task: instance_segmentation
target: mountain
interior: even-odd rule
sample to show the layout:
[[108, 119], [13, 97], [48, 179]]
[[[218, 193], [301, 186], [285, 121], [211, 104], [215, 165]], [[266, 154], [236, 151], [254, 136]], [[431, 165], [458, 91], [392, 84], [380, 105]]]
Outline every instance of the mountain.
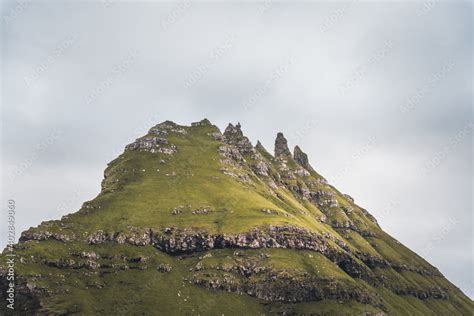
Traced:
[[[328, 183], [311, 165], [307, 155], [297, 146], [292, 153], [283, 134], [278, 132], [273, 156], [258, 141], [255, 147], [242, 132], [240, 124], [227, 126], [224, 133], [205, 119], [190, 126], [183, 126], [167, 121], [152, 127], [147, 134], [125, 147], [125, 151], [106, 167], [100, 195], [84, 203], [80, 210], [59, 220], [47, 221], [22, 233], [19, 243], [14, 245], [16, 287], [15, 314], [63, 315], [70, 314], [95, 315], [426, 315], [473, 315], [474, 303], [451, 283], [433, 266], [383, 231], [370, 213]], [[1, 255], [1, 301], [8, 299], [8, 248]], [[0, 312], [11, 312], [3, 303]]]

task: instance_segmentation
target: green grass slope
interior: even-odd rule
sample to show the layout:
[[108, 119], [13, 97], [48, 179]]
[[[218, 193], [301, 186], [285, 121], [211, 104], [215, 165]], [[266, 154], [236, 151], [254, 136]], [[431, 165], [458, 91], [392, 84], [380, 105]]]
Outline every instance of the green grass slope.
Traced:
[[[181, 126], [169, 121], [157, 125], [146, 135], [126, 147], [125, 152], [107, 166], [100, 194], [94, 199], [85, 203], [80, 210], [59, 220], [45, 222], [23, 233], [20, 242], [15, 247], [16, 259], [17, 305], [15, 314], [142, 315], [259, 315], [281, 314], [331, 315], [473, 315], [473, 302], [441, 275], [436, 268], [381, 230], [373, 216], [331, 185], [313, 169], [300, 149], [289, 155], [284, 138], [279, 138], [282, 153], [273, 156], [259, 143], [253, 148], [238, 126], [229, 125], [224, 134], [206, 119], [188, 126]], [[4, 251], [0, 265], [2, 302], [5, 298], [7, 265]], [[0, 313], [12, 313], [2, 303]]]

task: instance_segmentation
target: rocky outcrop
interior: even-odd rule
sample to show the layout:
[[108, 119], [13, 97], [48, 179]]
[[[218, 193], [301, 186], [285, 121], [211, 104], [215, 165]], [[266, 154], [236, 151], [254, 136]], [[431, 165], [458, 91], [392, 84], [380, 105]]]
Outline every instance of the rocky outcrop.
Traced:
[[257, 162], [251, 165], [252, 170], [258, 175], [263, 176], [269, 176], [270, 166], [270, 165], [263, 160], [258, 160]]
[[191, 123], [191, 126], [208, 126], [213, 124], [206, 118], [204, 118], [204, 119], [198, 122], [195, 122]]
[[152, 240], [152, 244], [159, 249], [171, 254], [189, 253], [208, 250], [216, 248], [247, 248], [251, 249], [268, 248], [280, 248], [313, 250], [323, 253], [329, 249], [325, 238], [321, 235], [296, 226], [265, 226], [267, 227], [256, 228], [244, 233], [232, 234], [221, 234], [211, 235], [204, 231], [193, 229], [176, 229], [170, 228], [161, 234], [153, 234]]
[[163, 273], [167, 273], [172, 271], [172, 266], [169, 264], [161, 263], [163, 264], [159, 264], [157, 268], [158, 271]]
[[372, 215], [365, 209], [359, 207], [359, 208], [361, 211], [365, 216], [366, 217], [371, 221], [377, 225], [379, 227], [380, 227], [375, 217]]
[[182, 127], [171, 121], [165, 121], [153, 127], [149, 130], [148, 134], [153, 134], [161, 136], [167, 136], [171, 133], [175, 133], [175, 134], [183, 136], [183, 135], [187, 135], [187, 131]]
[[[187, 228], [186, 229], [168, 228], [161, 231], [155, 231], [151, 229], [139, 230], [133, 229], [127, 234], [121, 232], [111, 233], [100, 231], [90, 235], [86, 240], [91, 244], [98, 244], [106, 242], [128, 243], [136, 246], [152, 245], [160, 250], [173, 255], [207, 251], [212, 249], [233, 248], [251, 249], [270, 248], [281, 248], [301, 250], [310, 250], [322, 253], [352, 277], [365, 279], [370, 282], [374, 282], [375, 278], [370, 270], [365, 266], [360, 264], [350, 255], [348, 246], [342, 241], [329, 234], [322, 235], [308, 231], [307, 229], [295, 226], [285, 225], [281, 226], [267, 226], [253, 229], [247, 232], [236, 234], [210, 234], [203, 230]], [[397, 270], [410, 271], [428, 275], [430, 272], [406, 266], [400, 267], [396, 264], [392, 265], [382, 258], [357, 253], [353, 255], [360, 259], [370, 268], [385, 267], [391, 267]], [[334, 241], [345, 252], [329, 246], [328, 240]]]
[[213, 133], [208, 133], [208, 136], [210, 136], [215, 140], [219, 141], [223, 141], [224, 140], [224, 136], [219, 132], [211, 132]]
[[[374, 279], [372, 273], [365, 266], [358, 263], [351, 255], [351, 251], [346, 243], [330, 234], [318, 234], [301, 227], [288, 225], [266, 226], [253, 229], [247, 232], [235, 234], [210, 234], [203, 230], [188, 228], [184, 229], [172, 228], [166, 228], [161, 231], [156, 231], [152, 229], [140, 229], [132, 227], [126, 232], [106, 232], [99, 230], [87, 236], [86, 241], [90, 244], [100, 244], [110, 242], [139, 246], [152, 245], [160, 250], [173, 255], [207, 251], [212, 249], [233, 248], [251, 249], [272, 248], [279, 248], [316, 251], [322, 254], [337, 264], [340, 268], [353, 277], [360, 278], [370, 281]], [[390, 263], [383, 258], [357, 252], [352, 254], [370, 268], [390, 267], [399, 272], [404, 271], [409, 271], [424, 275], [431, 275], [442, 276], [439, 272], [422, 269], [402, 264]], [[100, 258], [96, 252], [82, 252], [77, 256], [87, 261], [78, 264], [77, 268], [84, 267], [96, 268], [93, 263]], [[55, 235], [48, 232], [38, 232], [22, 235], [22, 241], [33, 240], [59, 239]], [[77, 263], [70, 261], [59, 261], [47, 263], [50, 265], [61, 267], [73, 266]], [[277, 214], [275, 210], [262, 209], [262, 213]], [[345, 251], [330, 246], [327, 241], [333, 242]], [[70, 236], [65, 237], [59, 240], [65, 242], [73, 240]], [[200, 208], [197, 210], [209, 210], [206, 208]]]
[[[262, 300], [270, 302], [295, 303], [302, 302], [319, 301], [324, 299], [343, 300], [354, 300], [364, 304], [370, 304], [379, 307], [384, 308], [382, 301], [378, 295], [367, 290], [341, 283], [333, 279], [315, 277], [304, 271], [288, 269], [270, 269], [263, 267], [251, 271], [244, 269], [242, 274], [242, 269], [228, 269], [224, 271], [232, 273], [219, 273], [206, 270], [195, 274], [192, 281], [194, 284], [214, 290], [221, 290], [240, 294], [244, 293]], [[250, 278], [255, 274], [259, 274], [259, 278]]]
[[257, 141], [256, 145], [255, 146], [256, 151], [257, 151], [261, 154], [267, 156], [267, 157], [271, 155], [270, 154], [263, 145], [260, 141]]
[[78, 269], [83, 268], [92, 270], [96, 270], [100, 268], [100, 264], [97, 261], [93, 260], [83, 260], [77, 261], [72, 259], [68, 259], [60, 258], [58, 259], [51, 260], [47, 259], [43, 260], [42, 263], [47, 266], [62, 269]]
[[[401, 295], [409, 295], [414, 296], [422, 300], [431, 298], [434, 299], [448, 299], [448, 295], [446, 290], [440, 287], [435, 286], [437, 287], [430, 287], [425, 289], [423, 288], [406, 287], [404, 288], [392, 288], [392, 289], [396, 294]], [[386, 287], [391, 288], [391, 284]]]
[[319, 207], [326, 209], [339, 206], [339, 204], [334, 193], [330, 191], [319, 190], [319, 191], [314, 192], [310, 192], [309, 197], [309, 199]]
[[247, 161], [242, 155], [245, 151], [243, 151], [234, 145], [227, 144], [219, 145], [218, 151], [223, 158], [219, 160], [224, 166], [219, 170], [224, 174], [233, 178], [242, 183], [249, 184], [253, 183], [250, 177], [250, 173], [244, 166]]
[[[210, 268], [215, 270], [234, 273], [241, 276], [248, 277], [255, 275], [261, 274], [267, 272], [271, 270], [268, 266], [262, 266], [255, 262], [244, 262], [237, 264], [227, 264], [212, 266]], [[199, 268], [194, 270], [199, 271], [205, 269], [210, 269], [207, 266], [203, 268], [202, 262], [198, 262]], [[239, 253], [235, 254], [236, 255], [242, 255]], [[266, 259], [265, 255], [262, 259]]]
[[443, 277], [442, 273], [441, 273], [435, 268], [434, 268], [430, 270], [422, 268], [406, 265], [408, 264], [396, 263], [390, 263], [390, 265], [395, 271], [400, 272], [406, 271], [413, 272], [417, 273], [418, 274], [430, 276], [434, 276]]
[[230, 122], [224, 132], [224, 140], [227, 144], [235, 146], [241, 153], [253, 153], [254, 149], [250, 141], [247, 137], [243, 135], [240, 123], [235, 126], [232, 124]]
[[87, 242], [90, 244], [100, 244], [106, 242], [116, 242], [120, 244], [128, 243], [129, 244], [139, 246], [149, 245], [151, 238], [152, 234], [152, 230], [148, 229], [142, 229], [132, 228], [127, 232], [112, 232], [114, 233], [106, 232], [102, 231], [104, 230], [99, 230], [92, 234], [87, 237]]
[[287, 187], [290, 191], [294, 193], [298, 196], [302, 197], [304, 199], [310, 199], [311, 195], [310, 194], [311, 192], [306, 185], [302, 182], [298, 182], [297, 185], [291, 185], [287, 186]]
[[173, 144], [169, 144], [167, 139], [156, 136], [146, 136], [138, 139], [134, 142], [126, 146], [125, 150], [128, 151], [136, 150], [141, 151], [153, 153], [161, 153], [171, 155], [177, 152], [177, 146]]
[[307, 154], [302, 151], [299, 146], [295, 146], [294, 151], [294, 160], [304, 168], [308, 170], [311, 170], [312, 168], [310, 164], [309, 165], [309, 160]]
[[354, 198], [347, 194], [343, 194], [344, 197], [351, 202], [354, 203]]
[[354, 224], [351, 220], [347, 220], [339, 221], [335, 219], [333, 219], [330, 224], [331, 224], [331, 227], [338, 229], [348, 229], [357, 230], [357, 229]]
[[301, 177], [306, 177], [310, 176], [310, 172], [304, 168], [301, 167], [294, 170], [294, 175]]
[[288, 144], [286, 139], [283, 134], [284, 133], [279, 132], [277, 135], [275, 142], [275, 158], [280, 159], [287, 159], [292, 157], [291, 153], [288, 147]]
[[245, 160], [238, 149], [233, 146], [226, 145], [222, 145], [218, 147], [218, 152], [226, 159], [222, 160], [222, 162], [228, 165], [235, 166], [237, 166], [243, 163], [245, 163]]
[[[256, 249], [265, 248], [280, 248], [300, 250], [309, 250], [321, 253], [337, 264], [340, 268], [353, 277], [369, 280], [374, 279], [369, 269], [356, 261], [350, 254], [345, 252], [349, 249], [345, 243], [328, 234], [323, 235], [312, 232], [302, 227], [287, 225], [275, 226], [271, 225], [253, 229], [247, 232], [235, 234], [210, 234], [203, 230], [187, 228], [186, 229], [168, 228], [158, 232], [151, 229], [139, 230], [132, 230], [127, 234], [121, 232], [109, 233], [100, 230], [90, 235], [87, 239], [89, 244], [98, 244], [108, 242], [127, 243], [140, 246], [151, 245], [164, 252], [175, 255], [206, 251], [214, 249], [231, 248]], [[346, 251], [329, 246], [328, 240], [333, 241]]]
[[66, 242], [76, 239], [76, 235], [71, 235], [67, 233], [59, 232], [52, 232], [45, 230], [38, 230], [33, 228], [23, 232], [22, 233], [19, 241], [22, 242], [30, 240], [38, 240], [36, 241], [46, 240], [50, 239], [59, 241]]

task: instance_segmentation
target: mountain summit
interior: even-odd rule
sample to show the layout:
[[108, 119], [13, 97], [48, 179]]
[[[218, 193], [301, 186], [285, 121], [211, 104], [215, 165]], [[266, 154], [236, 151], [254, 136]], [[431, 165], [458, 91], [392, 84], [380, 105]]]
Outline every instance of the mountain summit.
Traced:
[[[474, 303], [451, 283], [434, 267], [383, 231], [372, 216], [349, 196], [338, 191], [311, 167], [308, 156], [296, 145], [293, 155], [282, 132], [277, 134], [273, 157], [259, 141], [255, 147], [242, 131], [240, 124], [229, 124], [223, 133], [206, 119], [186, 127], [167, 121], [152, 127], [147, 134], [125, 147], [125, 151], [106, 167], [101, 191], [97, 197], [84, 203], [80, 210], [61, 219], [45, 222], [22, 233], [19, 243], [14, 246], [16, 283], [15, 312], [20, 314], [147, 315], [310, 315], [472, 315]], [[8, 268], [5, 249], [0, 265], [2, 303], [6, 301]], [[0, 314], [10, 311], [2, 304]]]

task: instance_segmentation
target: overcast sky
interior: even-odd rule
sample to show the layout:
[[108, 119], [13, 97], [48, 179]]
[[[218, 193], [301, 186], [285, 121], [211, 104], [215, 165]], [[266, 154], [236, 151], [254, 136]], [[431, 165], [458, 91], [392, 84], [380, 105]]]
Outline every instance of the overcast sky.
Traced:
[[[6, 216], [7, 199], [16, 199], [16, 228], [18, 233], [45, 220], [54, 219], [79, 209], [81, 203], [98, 195], [105, 165], [120, 154], [124, 147], [159, 122], [169, 120], [186, 125], [206, 117], [222, 129], [230, 122], [240, 121], [244, 131], [254, 144], [258, 139], [272, 152], [275, 134], [280, 131], [286, 135], [291, 146], [298, 144], [309, 155], [312, 165], [334, 185], [372, 213], [387, 232], [424, 257], [466, 293], [473, 297], [472, 174], [472, 34], [472, 5], [468, 2], [399, 2], [277, 3], [270, 1], [258, 4], [233, 3], [229, 4], [177, 2], [171, 3], [69, 2], [24, 2], [2, 1], [2, 111], [1, 115], [2, 219]], [[6, 226], [1, 224], [0, 246], [6, 245]]]

